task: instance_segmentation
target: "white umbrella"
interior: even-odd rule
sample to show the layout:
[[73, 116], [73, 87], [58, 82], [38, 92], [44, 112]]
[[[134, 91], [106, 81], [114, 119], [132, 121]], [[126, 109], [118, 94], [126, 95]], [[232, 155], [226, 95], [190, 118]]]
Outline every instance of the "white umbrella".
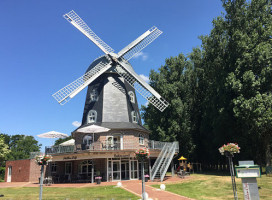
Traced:
[[100, 126], [94, 125], [89, 125], [91, 126], [84, 127], [77, 130], [77, 132], [88, 133], [93, 133], [93, 142], [94, 140], [94, 133], [108, 132], [110, 129]]
[[64, 142], [58, 145], [64, 146], [68, 146], [73, 145], [75, 144], [75, 140], [74, 139], [70, 139], [70, 140]]
[[84, 127], [77, 130], [77, 132], [88, 133], [97, 133], [104, 132], [108, 132], [110, 129], [103, 127], [95, 125], [89, 125], [91, 126]]
[[69, 136], [66, 134], [54, 131], [49, 131], [51, 132], [47, 132], [39, 135], [36, 135], [41, 138], [65, 138]]

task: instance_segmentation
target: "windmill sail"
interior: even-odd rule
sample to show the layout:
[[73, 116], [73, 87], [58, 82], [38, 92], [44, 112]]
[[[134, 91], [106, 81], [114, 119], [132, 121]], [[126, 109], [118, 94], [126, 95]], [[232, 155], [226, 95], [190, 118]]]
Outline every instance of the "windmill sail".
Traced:
[[115, 51], [109, 46], [95, 34], [81, 18], [72, 10], [73, 11], [71, 11], [63, 16], [65, 19], [73, 25], [79, 30], [93, 42], [106, 54], [110, 54], [108, 53], [113, 52]]
[[148, 102], [152, 104], [158, 109], [162, 112], [168, 107], [169, 103], [164, 99], [148, 84], [131, 68], [130, 67], [126, 67], [126, 64], [119, 62], [120, 65], [119, 66], [115, 68], [115, 71], [122, 77], [138, 92], [146, 99], [148, 100]]
[[122, 57], [121, 56], [127, 60], [129, 60], [138, 53], [142, 50], [152, 42], [161, 34], [162, 34], [162, 31], [158, 29], [158, 28], [154, 26], [147, 31], [131, 43], [126, 47], [121, 50], [118, 54], [118, 57]]
[[61, 105], [64, 105], [66, 103], [77, 94], [92, 82], [97, 78], [111, 67], [112, 62], [106, 63], [100, 62], [94, 67], [82, 76], [68, 85], [61, 89], [59, 91], [52, 95]]

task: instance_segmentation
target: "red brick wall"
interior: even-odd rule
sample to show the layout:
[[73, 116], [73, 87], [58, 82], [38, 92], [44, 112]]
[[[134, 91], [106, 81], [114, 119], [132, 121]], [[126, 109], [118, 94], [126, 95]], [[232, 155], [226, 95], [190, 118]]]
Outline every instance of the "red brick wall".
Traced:
[[12, 166], [11, 182], [29, 182], [30, 163], [30, 159], [25, 159], [27, 160], [23, 160], [7, 161], [6, 164], [6, 168], [5, 181], [7, 181], [8, 167], [11, 166]]
[[40, 177], [40, 171], [41, 167], [36, 164], [34, 159], [26, 159], [24, 160], [7, 161], [6, 164], [6, 168], [5, 181], [7, 181], [8, 167], [11, 166], [12, 166], [11, 182], [38, 182], [38, 178]]

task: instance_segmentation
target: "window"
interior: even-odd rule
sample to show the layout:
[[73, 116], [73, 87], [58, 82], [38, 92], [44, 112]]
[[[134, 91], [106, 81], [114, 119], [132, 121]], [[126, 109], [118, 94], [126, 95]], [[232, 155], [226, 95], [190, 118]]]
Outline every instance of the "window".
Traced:
[[56, 173], [57, 171], [57, 164], [53, 162], [52, 164], [51, 162], [51, 173]]
[[72, 162], [65, 162], [65, 174], [72, 174]]
[[83, 144], [87, 145], [91, 145], [92, 141], [92, 136], [90, 135], [85, 135], [83, 138]]
[[144, 145], [144, 138], [142, 134], [140, 134], [139, 137], [139, 143], [140, 145]]
[[135, 103], [135, 96], [133, 92], [131, 91], [128, 92], [130, 100], [132, 103]]
[[138, 123], [138, 120], [137, 113], [134, 111], [131, 112], [132, 122], [134, 123]]
[[90, 110], [88, 114], [87, 121], [87, 123], [95, 123], [96, 121], [97, 116], [97, 112], [94, 110]]
[[90, 160], [86, 160], [82, 162], [81, 162], [78, 169], [79, 169], [79, 173], [82, 174], [91, 174], [92, 170], [92, 161]]
[[92, 89], [92, 91], [90, 93], [90, 100], [91, 102], [96, 101], [98, 101], [98, 93], [97, 89]]

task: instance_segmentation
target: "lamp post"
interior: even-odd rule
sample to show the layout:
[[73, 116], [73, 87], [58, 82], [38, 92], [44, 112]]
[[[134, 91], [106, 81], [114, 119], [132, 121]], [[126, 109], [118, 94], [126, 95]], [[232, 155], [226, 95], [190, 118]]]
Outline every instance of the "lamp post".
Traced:
[[39, 200], [42, 200], [43, 183], [44, 170], [44, 166], [48, 164], [48, 162], [52, 161], [52, 156], [48, 155], [39, 155], [41, 156], [36, 156], [35, 160], [36, 160], [37, 165], [41, 166], [41, 170], [40, 185]]
[[227, 145], [224, 144], [223, 146], [218, 149], [221, 154], [221, 155], [225, 155], [228, 159], [230, 171], [232, 181], [232, 185], [234, 197], [235, 200], [238, 200], [237, 189], [236, 187], [235, 176], [233, 164], [232, 157], [234, 157], [234, 153], [240, 153], [240, 147], [235, 143], [227, 143]]
[[140, 162], [141, 160], [141, 164], [142, 178], [142, 199], [145, 200], [146, 200], [145, 185], [144, 169], [144, 162], [149, 156], [149, 150], [146, 148], [142, 148], [144, 149], [139, 149], [139, 150], [135, 152], [136, 157]]

